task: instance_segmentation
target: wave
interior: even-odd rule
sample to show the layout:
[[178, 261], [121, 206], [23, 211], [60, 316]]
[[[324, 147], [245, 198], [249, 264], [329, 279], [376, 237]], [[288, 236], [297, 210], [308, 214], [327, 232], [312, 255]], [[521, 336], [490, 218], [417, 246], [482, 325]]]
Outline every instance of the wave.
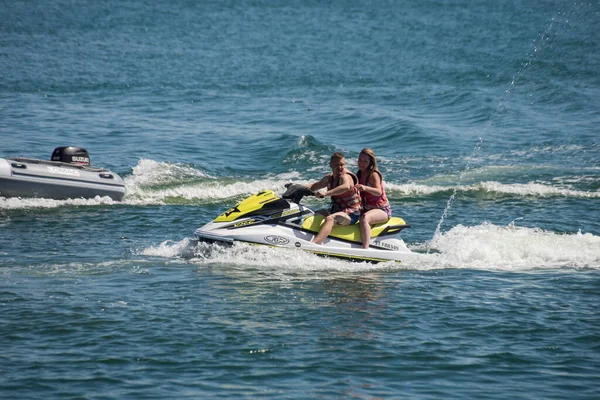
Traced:
[[319, 141], [312, 135], [302, 135], [297, 140], [293, 149], [289, 150], [284, 156], [281, 163], [287, 166], [294, 165], [327, 165], [329, 158], [328, 154], [334, 151], [333, 147], [324, 144]]
[[[69, 276], [114, 274], [126, 270], [133, 274], [150, 274], [153, 262], [147, 263], [154, 258], [162, 258], [174, 263], [186, 263], [202, 267], [219, 267], [231, 273], [239, 272], [245, 274], [251, 271], [260, 271], [256, 278], [263, 279], [266, 274], [273, 276], [283, 276], [287, 279], [321, 278], [320, 273], [326, 271], [329, 279], [331, 272], [342, 274], [403, 271], [424, 271], [450, 269], [476, 270], [498, 272], [533, 273], [543, 271], [600, 271], [600, 236], [582, 232], [566, 234], [535, 228], [520, 227], [512, 223], [506, 226], [485, 223], [474, 226], [459, 225], [425, 243], [408, 245], [413, 253], [406, 256], [401, 263], [389, 263], [373, 264], [325, 258], [296, 249], [286, 249], [237, 243], [232, 246], [224, 246], [217, 244], [200, 243], [188, 237], [178, 241], [168, 240], [161, 243], [132, 251], [134, 259], [97, 262], [77, 262], [28, 266], [35, 274]], [[11, 274], [8, 269], [2, 274]]]
[[513, 150], [507, 153], [514, 156], [523, 157], [542, 155], [553, 155], [559, 153], [576, 154], [590, 150], [588, 146], [578, 145], [548, 145], [544, 146], [534, 146], [526, 150]]
[[126, 181], [129, 190], [141, 186], [152, 186], [167, 185], [187, 180], [202, 179], [211, 177], [208, 173], [198, 169], [191, 165], [171, 163], [169, 162], [159, 162], [147, 159], [140, 159], [138, 163], [132, 170], [132, 175]]
[[[231, 202], [264, 189], [270, 189], [283, 194], [285, 183], [292, 181], [303, 184], [314, 181], [311, 177], [327, 172], [321, 162], [316, 167], [299, 170], [290, 170], [276, 174], [268, 174], [262, 179], [226, 176], [217, 177], [194, 165], [141, 159], [136, 166], [132, 168], [132, 175], [125, 176], [126, 194], [122, 202], [118, 202], [106, 197], [97, 197], [93, 199], [70, 199], [64, 200], [40, 199], [0, 198], [0, 210], [29, 209], [44, 209], [66, 207], [127, 205], [134, 206], [175, 204], [180, 205], [190, 205], [213, 204], [226, 201]], [[564, 197], [569, 198], [592, 199], [600, 198], [600, 189], [586, 191], [570, 188], [574, 184], [581, 184], [596, 187], [599, 179], [594, 175], [552, 177], [553, 183], [504, 183], [497, 181], [478, 181], [472, 184], [456, 185], [450, 184], [456, 179], [445, 176], [432, 177], [423, 181], [406, 183], [386, 182], [386, 191], [392, 202], [395, 198], [414, 197], [434, 197], [447, 196], [455, 191], [470, 196], [538, 198]], [[507, 175], [511, 176], [516, 173], [509, 167], [488, 167], [483, 171], [472, 171], [470, 179], [492, 174]], [[311, 142], [310, 138], [301, 137], [298, 145], [303, 146], [303, 141]], [[309, 157], [316, 157], [316, 153]]]
[[61, 200], [34, 198], [6, 198], [0, 197], [0, 210], [46, 209], [52, 209], [62, 207], [100, 206], [113, 206], [111, 205], [122, 204], [106, 196], [104, 197], [97, 196], [96, 198], [90, 199], [71, 199]]
[[[279, 194], [283, 193], [285, 183], [292, 181], [303, 184], [308, 183], [308, 180], [298, 179], [301, 174], [292, 172], [258, 180], [244, 181], [209, 180], [195, 183], [179, 183], [170, 187], [140, 186], [126, 179], [128, 191], [122, 202], [115, 201], [107, 197], [98, 197], [91, 199], [73, 199], [61, 200], [26, 198], [0, 198], [0, 210], [35, 209], [47, 209], [63, 207], [102, 206], [127, 205], [134, 206], [157, 205], [199, 205], [238, 201], [243, 197], [268, 188]], [[490, 197], [550, 198], [557, 197], [592, 199], [600, 198], [600, 190], [592, 191], [581, 191], [534, 183], [524, 184], [505, 184], [498, 182], [480, 182], [473, 185], [448, 186], [428, 185], [414, 183], [402, 184], [386, 183], [386, 191], [391, 201], [405, 197], [434, 197], [447, 196], [455, 191], [468, 195], [479, 196], [483, 194]]]
[[12, 268], [5, 268], [1, 269], [0, 274], [7, 277], [18, 271], [18, 273], [25, 272], [32, 275], [41, 276], [77, 277], [88, 276], [96, 276], [109, 275], [126, 271], [132, 274], [146, 274], [150, 271], [142, 265], [144, 260], [132, 260], [117, 259], [98, 262], [87, 261], [89, 262], [80, 261], [76, 262], [28, 264]]
[[223, 246], [216, 244], [198, 243], [191, 239], [186, 238], [178, 242], [166, 241], [139, 251], [142, 256], [182, 259], [198, 265], [219, 264], [241, 269], [256, 268], [281, 273], [328, 271], [354, 272], [400, 270], [465, 269], [523, 272], [542, 270], [600, 269], [600, 237], [589, 233], [561, 234], [536, 228], [517, 227], [513, 224], [506, 226], [499, 226], [487, 223], [475, 226], [456, 225], [449, 231], [439, 235], [428, 243], [408, 246], [415, 252], [407, 256], [401, 263], [386, 263], [374, 265], [334, 259], [327, 259], [295, 249], [282, 249], [244, 244], [236, 244], [232, 246]]
[[583, 268], [600, 269], [600, 237], [590, 233], [562, 234], [537, 228], [517, 227], [512, 223], [507, 226], [499, 226], [487, 223], [475, 226], [457, 225], [447, 232], [436, 236], [428, 243], [420, 246], [414, 250], [434, 250], [435, 253], [416, 254], [414, 258], [406, 261], [409, 266], [419, 267], [426, 263], [429, 268], [462, 268], [492, 270], [527, 271], [542, 269], [579, 269]]
[[582, 191], [559, 187], [538, 183], [514, 184], [508, 184], [492, 181], [480, 182], [471, 185], [443, 186], [435, 185], [426, 185], [414, 183], [402, 184], [386, 183], [386, 190], [388, 197], [399, 196], [418, 196], [427, 195], [448, 194], [455, 191], [468, 194], [483, 194], [503, 196], [534, 197], [544, 198], [557, 196], [561, 197], [582, 198], [600, 198], [600, 190], [592, 191]]
[[334, 259], [325, 259], [316, 255], [296, 249], [276, 248], [239, 243], [228, 246], [198, 242], [188, 237], [180, 241], [165, 241], [155, 246], [151, 246], [140, 251], [139, 255], [172, 259], [182, 259], [197, 265], [222, 265], [232, 268], [240, 268], [244, 269], [253, 268], [271, 271], [278, 274], [320, 271], [363, 272], [378, 269], [389, 269], [389, 264], [378, 267], [368, 263], [357, 263]]

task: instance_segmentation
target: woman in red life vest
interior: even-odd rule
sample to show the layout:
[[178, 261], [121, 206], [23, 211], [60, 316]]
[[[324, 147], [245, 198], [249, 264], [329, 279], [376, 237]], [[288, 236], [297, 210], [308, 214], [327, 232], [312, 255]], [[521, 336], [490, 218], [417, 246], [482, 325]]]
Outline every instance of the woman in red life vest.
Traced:
[[[356, 187], [358, 179], [354, 174], [346, 169], [346, 160], [342, 153], [336, 152], [331, 156], [330, 165], [332, 173], [324, 176], [321, 180], [308, 186], [314, 191], [317, 198], [332, 197], [332, 202], [331, 207], [319, 232], [312, 242], [316, 244], [321, 244], [327, 237], [333, 228], [334, 224], [343, 226], [357, 223], [362, 209], [360, 193]], [[327, 188], [326, 192], [316, 192], [317, 190]]]
[[358, 164], [359, 170], [357, 174], [359, 181], [358, 188], [362, 196], [363, 209], [363, 213], [360, 219], [361, 236], [363, 248], [369, 248], [371, 230], [371, 226], [375, 224], [388, 222], [392, 215], [392, 211], [388, 200], [385, 193], [383, 182], [383, 177], [378, 169], [375, 155], [372, 149], [366, 148], [361, 151], [358, 160]]

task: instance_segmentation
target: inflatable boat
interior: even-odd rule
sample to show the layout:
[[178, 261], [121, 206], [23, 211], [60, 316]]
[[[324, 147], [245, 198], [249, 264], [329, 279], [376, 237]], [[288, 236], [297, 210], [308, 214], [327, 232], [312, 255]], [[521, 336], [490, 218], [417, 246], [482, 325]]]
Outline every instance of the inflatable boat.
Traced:
[[85, 149], [69, 146], [55, 148], [50, 161], [44, 160], [18, 157], [0, 158], [0, 197], [43, 198], [48, 198], [61, 200], [71, 198], [90, 198], [107, 196], [120, 202], [125, 193], [125, 184], [121, 177], [109, 170], [90, 166], [90, 156]]

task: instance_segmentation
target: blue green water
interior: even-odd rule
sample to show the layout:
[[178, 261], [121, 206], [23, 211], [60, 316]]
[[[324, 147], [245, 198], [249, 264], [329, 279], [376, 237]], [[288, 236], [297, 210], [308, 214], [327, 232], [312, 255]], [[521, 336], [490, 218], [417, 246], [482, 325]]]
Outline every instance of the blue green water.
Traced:
[[[596, 1], [264, 1], [1, 1], [0, 16], [0, 157], [21, 156], [49, 159], [53, 147], [71, 145], [87, 148], [94, 165], [108, 167], [125, 178], [128, 192], [121, 203], [102, 198], [86, 200], [0, 199], [0, 398], [89, 399], [237, 398], [594, 399], [600, 397], [600, 130], [600, 2]], [[193, 231], [248, 195], [264, 188], [281, 193], [285, 182], [311, 183], [327, 172], [330, 153], [344, 151], [353, 170], [362, 147], [376, 151], [394, 213], [413, 225], [402, 234], [413, 254], [400, 264], [365, 264], [326, 259], [294, 251], [242, 246], [228, 248], [192, 242]], [[306, 199], [308, 205], [321, 206], [320, 200]]]

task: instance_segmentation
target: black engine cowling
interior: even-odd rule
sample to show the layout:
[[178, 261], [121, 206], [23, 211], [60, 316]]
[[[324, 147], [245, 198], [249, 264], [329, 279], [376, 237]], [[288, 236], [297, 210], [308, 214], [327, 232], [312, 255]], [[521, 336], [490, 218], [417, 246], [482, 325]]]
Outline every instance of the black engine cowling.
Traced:
[[313, 191], [306, 186], [299, 184], [288, 183], [284, 185], [287, 189], [286, 192], [282, 196], [283, 198], [291, 200], [295, 203], [299, 204], [303, 197], [307, 195], [312, 196], [316, 195]]
[[89, 166], [90, 164], [90, 158], [88, 153], [86, 149], [70, 146], [61, 147], [55, 148], [52, 154], [51, 160], [56, 161], [75, 164]]

